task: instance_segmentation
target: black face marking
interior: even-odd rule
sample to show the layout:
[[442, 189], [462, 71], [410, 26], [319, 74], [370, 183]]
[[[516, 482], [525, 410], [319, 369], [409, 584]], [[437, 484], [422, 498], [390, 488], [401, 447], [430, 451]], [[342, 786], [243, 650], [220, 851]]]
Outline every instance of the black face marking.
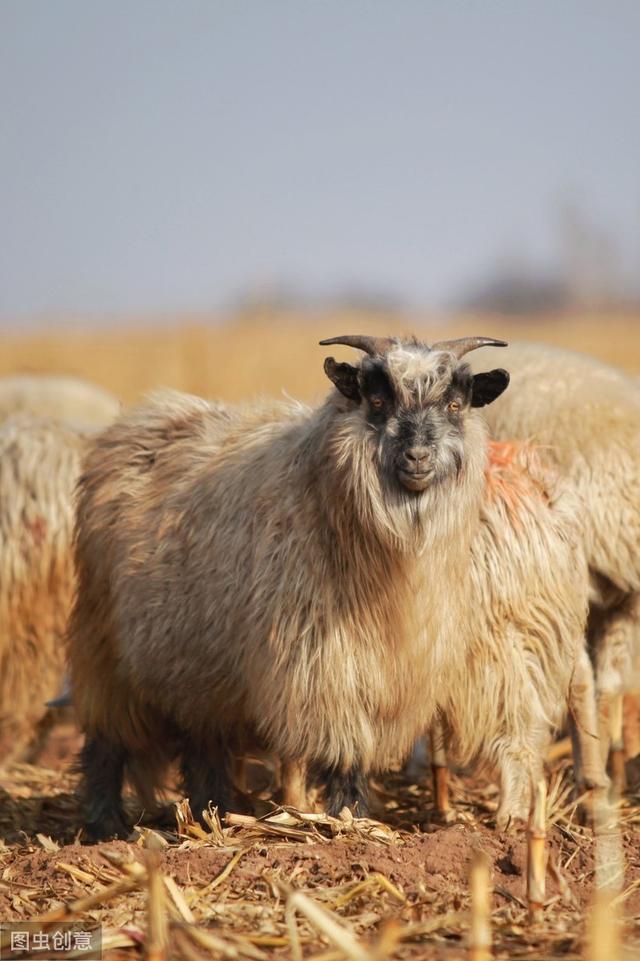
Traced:
[[358, 369], [347, 363], [337, 363], [333, 357], [327, 357], [324, 362], [324, 370], [327, 376], [341, 393], [349, 399], [359, 403], [361, 398], [358, 382]]
[[464, 465], [464, 421], [472, 402], [473, 376], [469, 365], [461, 364], [451, 369], [450, 364], [441, 363], [433, 372], [443, 389], [430, 389], [428, 374], [423, 385], [412, 391], [409, 385], [398, 392], [384, 361], [377, 360], [363, 362], [360, 375], [360, 388], [366, 420], [376, 432], [381, 469], [391, 489], [401, 489], [411, 497], [451, 477], [458, 477]]
[[466, 366], [458, 368], [453, 372], [450, 386], [445, 392], [442, 403], [445, 414], [452, 425], [456, 426], [460, 425], [463, 414], [471, 403], [473, 383], [473, 377], [469, 368]]
[[372, 424], [378, 426], [387, 421], [394, 412], [397, 405], [395, 393], [392, 387], [387, 373], [380, 364], [364, 367], [361, 377], [361, 392], [368, 405], [368, 418]]
[[509, 384], [510, 376], [506, 370], [500, 368], [490, 371], [477, 374], [473, 377], [473, 383], [471, 403], [473, 407], [481, 407], [489, 404], [502, 394]]

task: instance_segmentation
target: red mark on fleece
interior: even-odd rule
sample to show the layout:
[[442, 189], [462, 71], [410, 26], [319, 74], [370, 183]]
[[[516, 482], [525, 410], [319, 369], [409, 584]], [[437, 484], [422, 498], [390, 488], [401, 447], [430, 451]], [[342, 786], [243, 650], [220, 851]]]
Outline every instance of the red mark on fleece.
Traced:
[[28, 529], [32, 535], [34, 541], [37, 546], [41, 546], [44, 542], [47, 534], [48, 525], [46, 520], [42, 516], [38, 516], [27, 524]]
[[488, 500], [493, 503], [502, 502], [510, 515], [515, 519], [518, 513], [518, 509], [523, 500], [532, 497], [542, 499], [546, 496], [524, 466], [535, 456], [535, 451], [531, 444], [514, 442], [502, 442], [490, 441], [488, 449], [488, 459], [486, 473], [486, 490]]

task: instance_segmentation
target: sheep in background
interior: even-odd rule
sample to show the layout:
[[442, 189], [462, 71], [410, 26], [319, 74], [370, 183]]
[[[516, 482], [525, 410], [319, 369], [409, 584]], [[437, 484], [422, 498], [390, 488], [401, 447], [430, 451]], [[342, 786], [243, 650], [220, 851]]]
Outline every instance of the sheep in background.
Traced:
[[[455, 661], [443, 678], [438, 704], [448, 752], [460, 764], [497, 768], [501, 782], [497, 823], [504, 826], [511, 818], [526, 819], [530, 809], [531, 789], [543, 776], [544, 763], [553, 735], [570, 711], [578, 735], [576, 743], [576, 777], [581, 788], [594, 790], [594, 800], [600, 801], [608, 783], [598, 749], [593, 676], [585, 645], [588, 572], [581, 536], [580, 515], [581, 505], [570, 486], [529, 445], [490, 443], [485, 492], [477, 535], [472, 542], [466, 657]], [[432, 732], [433, 766], [443, 765], [437, 749], [443, 744], [437, 729]], [[436, 803], [442, 802], [443, 788], [436, 777]]]
[[560, 471], [574, 485], [583, 505], [584, 540], [591, 574], [591, 606], [588, 635], [595, 670], [601, 746], [605, 757], [611, 747], [611, 773], [619, 790], [624, 785], [624, 758], [622, 738], [622, 699], [625, 689], [639, 686], [635, 661], [640, 633], [640, 392], [636, 381], [617, 370], [585, 355], [552, 346], [522, 343], [510, 346], [506, 354], [514, 386], [486, 415], [496, 439], [527, 439], [542, 447]]
[[[128, 833], [120, 792], [127, 772], [148, 805], [168, 760], [179, 756], [185, 790], [198, 814], [211, 800], [223, 810], [229, 805], [228, 755], [247, 732], [293, 771], [308, 770], [324, 785], [328, 811], [366, 810], [366, 773], [384, 769], [406, 753], [445, 696], [445, 679], [464, 684], [471, 602], [493, 600], [488, 590], [481, 596], [470, 568], [483, 509], [496, 519], [513, 507], [514, 490], [487, 502], [487, 432], [476, 409], [493, 401], [506, 387], [509, 375], [499, 369], [472, 377], [462, 355], [491, 341], [480, 338], [435, 345], [351, 335], [327, 341], [357, 347], [367, 354], [357, 366], [326, 358], [325, 372], [337, 388], [317, 410], [283, 402], [218, 410], [201, 399], [172, 392], [159, 393], [115, 423], [90, 445], [79, 489], [76, 541], [79, 588], [70, 626], [70, 659], [75, 709], [87, 737], [81, 761], [86, 795], [86, 826], [93, 837]], [[524, 687], [508, 674], [502, 689], [514, 700], [500, 713], [506, 727], [503, 743], [490, 746], [504, 761], [506, 802], [522, 807], [523, 784], [533, 777], [549, 695], [539, 689], [550, 682], [578, 715], [588, 751], [593, 712], [581, 688], [582, 621], [586, 605], [586, 579], [574, 539], [558, 535], [576, 521], [568, 504], [547, 487], [521, 510], [527, 537], [539, 518], [541, 552], [551, 543], [559, 560], [548, 611], [538, 603], [525, 626], [548, 627], [556, 646], [535, 663], [524, 641], [517, 674], [528, 671]], [[500, 613], [507, 641], [520, 630], [519, 611], [527, 592], [513, 583]], [[493, 660], [488, 658], [476, 677], [486, 700]], [[523, 725], [516, 716], [523, 707], [536, 722]], [[564, 600], [558, 620], [554, 618], [558, 596]], [[532, 688], [538, 696], [523, 704]]]
[[72, 556], [73, 500], [85, 439], [81, 432], [60, 422], [23, 413], [13, 415], [0, 424], [0, 655], [0, 765], [29, 751], [36, 754], [48, 723], [46, 701], [58, 693], [65, 672], [65, 651], [64, 638], [75, 585]]
[[20, 374], [0, 377], [0, 421], [14, 413], [21, 411], [37, 416], [50, 417], [95, 428], [106, 426], [118, 415], [120, 408], [119, 402], [107, 391], [91, 383], [73, 377], [45, 374]]

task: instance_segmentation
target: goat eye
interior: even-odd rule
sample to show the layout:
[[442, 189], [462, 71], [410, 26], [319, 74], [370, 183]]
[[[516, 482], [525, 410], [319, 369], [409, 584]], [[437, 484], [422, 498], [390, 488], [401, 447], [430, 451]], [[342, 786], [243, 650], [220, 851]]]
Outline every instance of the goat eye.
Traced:
[[378, 410], [382, 409], [384, 402], [382, 398], [378, 397], [372, 397], [370, 400], [370, 404], [373, 409]]
[[451, 413], [459, 413], [461, 404], [457, 401], [451, 401], [448, 405], [447, 410]]

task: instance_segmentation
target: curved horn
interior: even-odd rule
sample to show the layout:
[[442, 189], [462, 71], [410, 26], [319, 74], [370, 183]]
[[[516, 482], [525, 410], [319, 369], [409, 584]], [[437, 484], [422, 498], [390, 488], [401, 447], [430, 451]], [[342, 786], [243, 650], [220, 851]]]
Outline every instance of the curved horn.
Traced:
[[372, 356], [385, 354], [395, 343], [394, 339], [383, 337], [379, 337], [367, 335], [344, 335], [322, 340], [319, 342], [322, 346], [340, 344], [359, 349]]
[[508, 343], [504, 341], [488, 337], [470, 337], [441, 341], [435, 343], [431, 345], [431, 350], [448, 351], [452, 353], [459, 359], [468, 352], [475, 349], [486, 346], [507, 347]]

